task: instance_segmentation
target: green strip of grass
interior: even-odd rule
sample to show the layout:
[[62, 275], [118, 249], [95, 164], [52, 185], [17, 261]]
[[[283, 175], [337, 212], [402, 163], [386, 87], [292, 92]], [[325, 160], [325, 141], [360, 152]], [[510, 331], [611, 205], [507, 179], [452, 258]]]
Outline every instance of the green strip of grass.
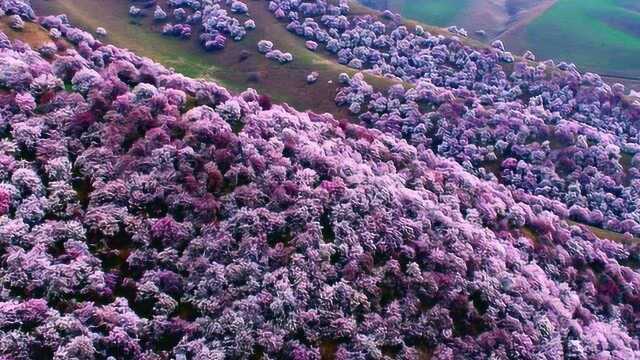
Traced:
[[635, 31], [631, 26], [640, 24], [640, 15], [621, 5], [620, 0], [559, 0], [551, 9], [531, 23], [526, 30], [526, 42], [544, 58], [555, 58], [575, 62], [587, 70], [622, 76], [640, 76], [640, 37], [635, 35]]
[[405, 0], [402, 9], [402, 15], [412, 19], [438, 26], [444, 26], [451, 25], [454, 20], [468, 4], [470, 0]]

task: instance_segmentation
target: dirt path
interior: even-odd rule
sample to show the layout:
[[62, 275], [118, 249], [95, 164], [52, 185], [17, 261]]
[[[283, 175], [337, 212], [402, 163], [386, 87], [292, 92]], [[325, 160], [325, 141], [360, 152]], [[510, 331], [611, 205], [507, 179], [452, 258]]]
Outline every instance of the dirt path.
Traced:
[[493, 39], [503, 38], [507, 37], [514, 33], [523, 29], [530, 23], [546, 12], [548, 10], [558, 1], [556, 0], [542, 0], [539, 4], [519, 14], [506, 26], [505, 30], [497, 34]]
[[461, 11], [454, 21], [456, 25], [461, 26], [470, 31], [485, 30], [490, 37], [505, 30], [510, 18], [506, 8], [508, 0], [473, 0], [467, 8]]

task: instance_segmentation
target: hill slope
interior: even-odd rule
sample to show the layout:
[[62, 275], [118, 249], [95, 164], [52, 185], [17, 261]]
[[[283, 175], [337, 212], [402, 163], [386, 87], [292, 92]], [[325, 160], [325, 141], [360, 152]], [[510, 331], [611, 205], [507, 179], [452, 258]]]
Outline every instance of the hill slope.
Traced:
[[617, 81], [640, 91], [640, 61], [637, 55], [640, 50], [640, 13], [636, 2], [623, 0], [590, 0], [584, 1], [562, 0], [549, 0], [527, 1], [514, 0], [404, 1], [373, 1], [364, 2], [378, 8], [386, 7], [400, 12], [407, 17], [441, 26], [455, 25], [465, 27], [473, 36], [473, 31], [481, 29], [486, 31], [488, 36], [478, 38], [486, 40], [502, 39], [509, 48], [521, 54], [528, 50], [534, 51], [540, 59], [556, 59], [576, 63], [584, 71], [593, 71], [609, 77], [613, 83]]
[[[7, 30], [5, 17], [1, 24], [13, 43], [0, 32], [0, 357], [12, 359], [129, 359], [140, 360], [253, 358], [304, 359], [443, 359], [634, 358], [639, 356], [640, 261], [636, 236], [640, 233], [636, 208], [640, 159], [640, 106], [629, 105], [622, 88], [605, 85], [597, 75], [520, 59], [510, 64], [501, 49], [473, 48], [451, 37], [419, 36], [396, 25], [385, 38], [390, 52], [421, 53], [427, 72], [409, 72], [415, 63], [391, 60], [385, 70], [404, 74], [414, 85], [374, 91], [361, 74], [346, 80], [336, 99], [359, 108], [358, 125], [264, 101], [256, 90], [234, 92], [210, 81], [189, 78], [123, 49], [96, 41], [91, 35], [53, 18], [45, 24], [65, 37], [50, 45], [45, 30], [28, 20], [23, 31]], [[572, 222], [573, 218], [624, 232], [617, 243], [607, 240], [608, 233]], [[372, 17], [359, 28], [380, 25]], [[498, 166], [497, 174], [488, 173], [483, 166]]]
[[[340, 73], [354, 74], [355, 70], [332, 61], [326, 54], [310, 52], [304, 48], [304, 41], [291, 34], [267, 11], [267, 1], [247, 1], [250, 15], [259, 24], [258, 28], [250, 32], [244, 40], [239, 42], [228, 41], [224, 52], [207, 52], [202, 49], [196, 35], [187, 41], [161, 35], [151, 16], [135, 20], [128, 16], [129, 1], [124, 0], [47, 0], [34, 3], [35, 9], [43, 15], [65, 13], [75, 23], [91, 31], [100, 25], [109, 31], [106, 41], [131, 50], [143, 56], [147, 56], [188, 76], [214, 79], [234, 91], [242, 91], [248, 86], [269, 94], [277, 102], [285, 102], [299, 109], [309, 109], [319, 113], [328, 112], [340, 117], [349, 117], [348, 112], [336, 106], [333, 98], [336, 92], [336, 82]], [[267, 59], [256, 51], [257, 42], [262, 39], [273, 40], [277, 47], [294, 55], [296, 61], [283, 66]], [[383, 88], [395, 82], [367, 75], [368, 80], [377, 87]], [[313, 71], [320, 72], [320, 80], [312, 86], [307, 84], [306, 77]], [[96, 11], [98, 7], [109, 11]]]
[[555, 58], [575, 62], [587, 70], [613, 75], [640, 78], [640, 61], [637, 55], [640, 51], [640, 12], [633, 10], [632, 5], [618, 0], [589, 0], [583, 1], [559, 0], [550, 8], [525, 26], [518, 27], [505, 34], [504, 38], [509, 45], [519, 49], [533, 48], [542, 58]]
[[[77, 51], [58, 45], [60, 53], [44, 58], [29, 47], [0, 36], [1, 127], [0, 196], [0, 287], [0, 356], [15, 359], [121, 358], [138, 360], [239, 358], [324, 359], [380, 358], [431, 359], [500, 357], [518, 359], [640, 355], [635, 309], [640, 279], [629, 247], [596, 238], [587, 228], [572, 225], [544, 208], [545, 199], [534, 196], [532, 205], [515, 199], [510, 190], [496, 183], [478, 179], [456, 163], [392, 135], [282, 106], [264, 107], [255, 91], [247, 90], [236, 96], [214, 83], [187, 78], [122, 49], [94, 42], [90, 36], [66, 25], [59, 26], [71, 42], [78, 42]], [[188, 98], [197, 97], [202, 103], [195, 108]]]

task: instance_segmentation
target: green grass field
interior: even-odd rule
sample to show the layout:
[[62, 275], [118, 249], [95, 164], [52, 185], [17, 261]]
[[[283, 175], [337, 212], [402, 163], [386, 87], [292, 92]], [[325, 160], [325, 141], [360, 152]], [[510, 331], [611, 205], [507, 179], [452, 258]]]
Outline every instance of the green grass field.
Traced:
[[636, 9], [640, 7], [636, 1], [624, 0], [559, 0], [553, 7], [532, 22], [522, 32], [516, 32], [512, 38], [508, 39], [508, 43], [521, 44], [517, 47], [528, 47], [534, 49], [539, 57], [565, 60], [574, 62], [586, 70], [612, 75], [623, 76], [640, 77], [640, 12]]
[[446, 26], [452, 24], [455, 19], [465, 7], [469, 4], [470, 0], [411, 0], [409, 1], [403, 1], [401, 7], [401, 13], [408, 18], [434, 25], [439, 26]]

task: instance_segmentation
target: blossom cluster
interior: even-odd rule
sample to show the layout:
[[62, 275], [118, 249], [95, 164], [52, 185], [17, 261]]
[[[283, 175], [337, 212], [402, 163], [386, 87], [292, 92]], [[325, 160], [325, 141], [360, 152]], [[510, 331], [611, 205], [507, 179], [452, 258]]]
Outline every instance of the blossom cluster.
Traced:
[[510, 77], [502, 72], [506, 85], [502, 92], [478, 82], [468, 87], [439, 86], [428, 80], [417, 80], [409, 90], [398, 84], [384, 93], [376, 92], [359, 74], [351, 79], [344, 73], [342, 81], [344, 86], [336, 95], [336, 103], [346, 106], [365, 124], [405, 139], [414, 146], [423, 145], [439, 155], [456, 160], [468, 171], [486, 179], [497, 181], [514, 189], [560, 201], [570, 210], [571, 217], [577, 221], [636, 236], [640, 236], [640, 139], [638, 130], [640, 107], [626, 101], [622, 85], [608, 86], [595, 74], [581, 74], [572, 66], [563, 71], [553, 71], [554, 65], [549, 63], [529, 64], [527, 60], [517, 61]]
[[[412, 92], [395, 86], [384, 96], [369, 89], [362, 76], [341, 76], [345, 101], [362, 95], [362, 111], [373, 114], [368, 106], [388, 107], [369, 121], [371, 128], [339, 121], [328, 115], [300, 112], [285, 105], [272, 105], [252, 88], [235, 95], [214, 83], [187, 78], [128, 51], [96, 41], [90, 34], [69, 25], [65, 17], [46, 17], [41, 23], [76, 46], [70, 49], [60, 43], [48, 59], [28, 45], [0, 34], [0, 307], [0, 357], [10, 359], [182, 359], [274, 358], [283, 359], [484, 359], [630, 359], [640, 357], [640, 281], [638, 248], [597, 238], [588, 228], [565, 221], [568, 207], [550, 198], [515, 190], [472, 174], [465, 166], [441, 156], [427, 144], [430, 128], [407, 137], [392, 119], [390, 108], [412, 111], [413, 92], [440, 104], [436, 115], [453, 116], [464, 109], [463, 93], [422, 84]], [[428, 117], [408, 130], [432, 124]], [[563, 132], [583, 124], [572, 119]]]
[[[160, 5], [156, 5], [153, 11], [153, 17], [156, 22], [165, 22], [162, 28], [162, 34], [186, 38], [191, 37], [195, 27], [198, 31], [201, 44], [207, 50], [219, 50], [224, 48], [228, 37], [236, 41], [242, 40], [246, 35], [248, 31], [255, 29], [255, 21], [249, 18], [242, 22], [228, 12], [238, 15], [236, 16], [248, 17], [248, 7], [243, 1], [199, 0], [169, 0], [166, 5], [173, 10], [167, 13]], [[130, 14], [135, 17], [144, 13], [139, 8], [138, 14]]]
[[[433, 35], [425, 31], [422, 26], [416, 25], [411, 33], [402, 22], [402, 17], [387, 10], [378, 17], [371, 15], [351, 16], [348, 1], [340, 1], [335, 6], [324, 1], [304, 2], [296, 0], [270, 0], [268, 7], [275, 17], [289, 23], [285, 27], [291, 32], [313, 43], [313, 50], [319, 46], [334, 54], [340, 63], [355, 69], [367, 69], [376, 74], [383, 75], [407, 81], [422, 79], [429, 79], [436, 83], [451, 79], [453, 81], [469, 80], [469, 72], [492, 73], [500, 62], [511, 63], [516, 59], [511, 53], [505, 50], [501, 42], [495, 44], [493, 51], [473, 52], [461, 45], [454, 47], [449, 46], [449, 42], [459, 43], [457, 36], [467, 36], [466, 31], [453, 27], [449, 29], [455, 36]], [[475, 62], [478, 68], [467, 66], [471, 62]]]
[[288, 52], [284, 52], [280, 50], [274, 48], [274, 42], [267, 40], [260, 40], [257, 44], [257, 51], [262, 54], [264, 54], [267, 59], [273, 60], [283, 64], [293, 61], [294, 58], [292, 54]]

